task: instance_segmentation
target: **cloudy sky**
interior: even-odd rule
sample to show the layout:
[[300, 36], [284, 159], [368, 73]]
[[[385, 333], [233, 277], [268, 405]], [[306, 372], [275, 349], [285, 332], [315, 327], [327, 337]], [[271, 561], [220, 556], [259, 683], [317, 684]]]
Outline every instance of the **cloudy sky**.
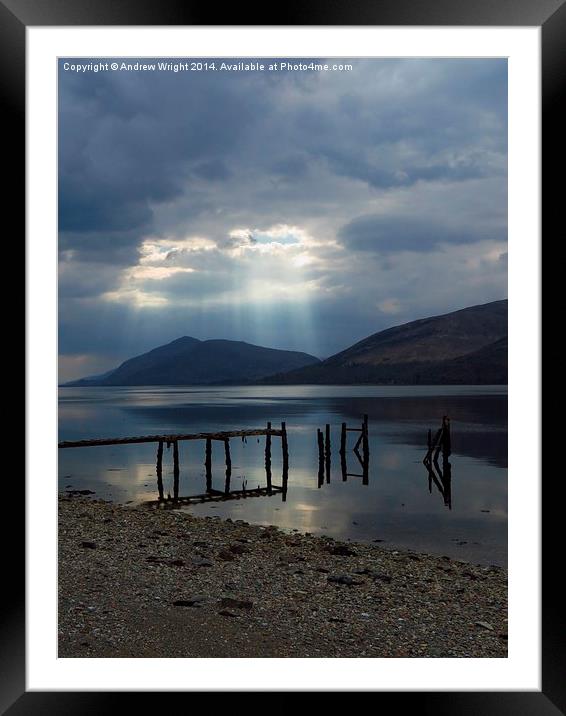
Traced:
[[378, 330], [406, 321], [507, 297], [507, 65], [505, 60], [354, 59], [349, 72], [83, 72], [59, 70], [59, 319], [60, 381], [108, 370], [122, 360], [184, 335], [241, 340], [272, 347], [303, 350], [323, 358]]

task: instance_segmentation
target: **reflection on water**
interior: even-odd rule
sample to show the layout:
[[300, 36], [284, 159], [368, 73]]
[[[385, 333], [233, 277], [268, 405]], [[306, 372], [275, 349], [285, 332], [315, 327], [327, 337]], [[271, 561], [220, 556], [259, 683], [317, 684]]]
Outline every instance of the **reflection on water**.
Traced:
[[[156, 506], [160, 508], [179, 508], [184, 505], [199, 504], [207, 502], [217, 502], [251, 497], [270, 496], [280, 493], [285, 503], [288, 487], [288, 470], [289, 466], [287, 436], [285, 423], [282, 423], [281, 438], [283, 461], [283, 470], [281, 480], [281, 486], [274, 484], [272, 480], [271, 458], [272, 454], [272, 426], [268, 421], [265, 432], [265, 475], [266, 487], [249, 488], [246, 479], [243, 480], [241, 489], [231, 489], [232, 463], [230, 441], [230, 437], [206, 437], [205, 478], [205, 492], [197, 494], [179, 495], [179, 461], [178, 440], [158, 441], [156, 469], [158, 499], [153, 502], [147, 502], [148, 506]], [[222, 442], [224, 446], [225, 470], [225, 481], [223, 490], [214, 489], [212, 485], [212, 445], [213, 439]], [[173, 496], [169, 492], [165, 499], [162, 474], [163, 448], [165, 441], [168, 449], [173, 444], [174, 457], [173, 462]], [[247, 435], [241, 434], [242, 443], [247, 444]], [[182, 441], [182, 436], [175, 436]]]
[[[267, 461], [265, 438], [231, 441], [229, 446], [213, 441], [208, 452], [205, 441], [178, 443], [178, 471], [175, 471], [174, 446], [163, 445], [160, 460], [156, 443], [59, 450], [60, 489], [93, 489], [98, 498], [127, 502], [146, 502], [187, 510], [200, 515], [215, 515], [348, 539], [384, 542], [382, 546], [411, 548], [484, 563], [505, 564], [507, 523], [507, 463], [506, 390], [502, 388], [449, 386], [438, 387], [272, 386], [233, 388], [67, 388], [60, 391], [59, 440], [76, 440], [97, 437], [249, 429], [287, 421], [288, 460], [275, 439]], [[451, 460], [438, 459], [423, 467], [428, 431], [444, 415], [452, 417]], [[365, 450], [362, 430], [364, 413], [369, 416]]]

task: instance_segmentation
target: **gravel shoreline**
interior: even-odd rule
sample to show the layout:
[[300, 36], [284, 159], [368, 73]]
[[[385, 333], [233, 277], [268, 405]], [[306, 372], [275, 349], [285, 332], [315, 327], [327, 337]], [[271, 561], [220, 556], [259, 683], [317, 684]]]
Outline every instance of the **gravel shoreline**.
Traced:
[[198, 518], [182, 511], [149, 509], [143, 506], [125, 506], [79, 496], [59, 496], [59, 657], [507, 657], [507, 570], [473, 565], [443, 557], [383, 549], [376, 545], [346, 542], [212, 518]]

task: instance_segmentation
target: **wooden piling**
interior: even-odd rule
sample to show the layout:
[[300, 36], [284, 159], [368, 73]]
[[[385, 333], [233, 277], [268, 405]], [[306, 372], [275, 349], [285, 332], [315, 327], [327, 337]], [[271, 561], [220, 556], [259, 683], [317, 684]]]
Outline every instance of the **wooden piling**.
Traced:
[[227, 473], [232, 471], [231, 470], [231, 460], [230, 443], [229, 439], [225, 439], [224, 441], [225, 455], [225, 459], [226, 469]]
[[370, 453], [369, 448], [369, 438], [368, 415], [364, 414], [363, 418], [362, 431], [363, 457], [363, 462], [362, 466], [363, 470], [362, 484], [366, 486], [369, 484], [369, 457]]
[[271, 494], [272, 481], [271, 462], [271, 445], [272, 441], [271, 436], [271, 422], [267, 422], [267, 427], [265, 447], [265, 466], [267, 483], [268, 489], [268, 493]]
[[444, 503], [451, 511], [452, 507], [451, 480], [451, 464], [447, 458], [444, 458], [443, 463], [442, 478], [442, 482], [444, 490]]
[[283, 471], [282, 478], [282, 486], [281, 490], [282, 500], [284, 502], [286, 502], [287, 497], [288, 485], [288, 470], [284, 469]]
[[228, 494], [230, 490], [231, 472], [232, 465], [231, 460], [230, 446], [230, 442], [228, 438], [224, 440], [226, 472], [225, 473], [225, 493]]
[[163, 447], [163, 441], [159, 441], [158, 445], [157, 454], [156, 468], [157, 478], [157, 483], [159, 499], [161, 502], [164, 498], [164, 492], [162, 474]]
[[174, 465], [173, 472], [174, 476], [173, 491], [174, 492], [173, 499], [177, 502], [179, 495], [179, 476], [180, 472], [179, 467], [179, 458], [178, 443], [175, 439], [173, 442], [173, 457]]
[[369, 438], [368, 419], [368, 415], [364, 413], [362, 427], [363, 449], [365, 458], [369, 458]]
[[369, 485], [369, 457], [364, 454], [364, 459], [362, 467], [362, 485], [366, 486]]
[[271, 422], [267, 422], [267, 427], [265, 447], [265, 463], [266, 471], [271, 469]]
[[288, 472], [289, 462], [288, 443], [286, 427], [286, 423], [282, 421], [281, 426], [282, 454], [283, 462], [283, 473]]
[[340, 457], [342, 480], [343, 482], [347, 481], [347, 470], [346, 447], [346, 425], [344, 422], [342, 425], [341, 440]]
[[442, 427], [437, 430], [434, 437], [431, 442], [426, 455], [423, 462], [431, 461], [433, 457], [433, 453], [438, 444], [441, 439], [442, 433]]
[[330, 484], [331, 455], [331, 443], [330, 424], [326, 424], [325, 429], [325, 464], [326, 482]]
[[282, 501], [286, 502], [288, 483], [289, 460], [288, 443], [286, 427], [286, 423], [282, 421], [281, 426], [282, 450], [283, 463], [282, 461]]
[[443, 436], [444, 432], [442, 427], [439, 432], [438, 439], [436, 446], [434, 449], [434, 453], [433, 460], [434, 462], [438, 462], [438, 459], [441, 451], [443, 447]]
[[321, 430], [317, 429], [318, 455], [319, 453], [319, 463], [324, 463], [324, 443], [323, 434]]
[[318, 455], [318, 460], [319, 464], [318, 469], [318, 487], [320, 488], [324, 481], [324, 443], [322, 431], [319, 429], [317, 429]]

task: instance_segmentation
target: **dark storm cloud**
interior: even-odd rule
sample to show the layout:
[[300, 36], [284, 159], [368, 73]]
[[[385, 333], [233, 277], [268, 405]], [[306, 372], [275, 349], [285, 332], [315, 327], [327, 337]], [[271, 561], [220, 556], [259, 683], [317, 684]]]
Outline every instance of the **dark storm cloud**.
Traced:
[[230, 178], [231, 172], [223, 161], [216, 159], [215, 160], [207, 161], [201, 163], [195, 166], [193, 170], [196, 175], [204, 179], [211, 181], [224, 181]]
[[[352, 73], [151, 73], [117, 72], [81, 74], [59, 71], [59, 148], [60, 348], [63, 354], [96, 354], [123, 358], [184, 334], [240, 339], [328, 354], [389, 324], [506, 295], [507, 66], [505, 60], [448, 60], [354, 60]], [[275, 288], [271, 299], [245, 298], [246, 287], [255, 281]], [[274, 228], [280, 224], [300, 233], [291, 248]], [[435, 288], [428, 279], [441, 250], [444, 270]], [[193, 248], [192, 239], [208, 242], [205, 248]], [[298, 315], [306, 324], [297, 330]]]
[[138, 253], [137, 248], [140, 238], [140, 232], [135, 229], [113, 230], [108, 229], [103, 231], [90, 230], [86, 231], [59, 231], [59, 251], [69, 259], [73, 257], [78, 261], [87, 261], [95, 264], [130, 265], [136, 262]]
[[394, 253], [400, 251], [409, 251], [424, 252], [431, 251], [440, 244], [453, 244], [472, 243], [487, 239], [499, 241], [506, 241], [506, 235], [503, 228], [494, 231], [490, 231], [482, 227], [464, 225], [456, 226], [447, 226], [438, 219], [415, 219], [405, 216], [389, 216], [369, 215], [356, 218], [339, 229], [338, 236], [348, 250], [375, 251], [382, 253]]
[[[262, 97], [239, 87], [227, 77], [211, 83], [207, 76], [198, 74], [180, 82], [177, 75], [155, 73], [142, 76], [116, 73], [75, 75], [63, 71], [61, 62], [59, 80], [59, 224], [63, 248], [67, 247], [65, 232], [74, 232], [76, 251], [83, 252], [85, 248], [75, 236], [82, 232], [89, 234], [89, 244], [94, 231], [102, 235], [112, 232], [118, 244], [135, 246], [152, 227], [154, 205], [171, 201], [183, 194], [192, 175], [209, 181], [226, 180], [230, 175], [224, 159], [261, 111]], [[189, 193], [183, 209], [187, 218], [199, 214], [209, 204], [198, 197], [193, 202]], [[99, 241], [101, 254], [108, 249], [104, 241]]]

